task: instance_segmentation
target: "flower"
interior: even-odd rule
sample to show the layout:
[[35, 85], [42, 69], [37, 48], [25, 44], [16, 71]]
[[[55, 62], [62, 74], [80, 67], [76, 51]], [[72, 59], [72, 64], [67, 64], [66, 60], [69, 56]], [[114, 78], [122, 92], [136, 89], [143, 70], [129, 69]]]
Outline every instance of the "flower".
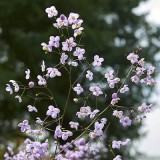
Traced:
[[47, 71], [47, 76], [48, 74], [50, 78], [53, 78], [57, 76], [61, 76], [61, 72], [58, 71], [58, 69], [50, 67], [46, 69]]
[[13, 90], [10, 85], [11, 84], [5, 84], [7, 85], [6, 90], [6, 91], [10, 92], [10, 95], [13, 94]]
[[113, 112], [113, 116], [117, 117], [118, 118], [122, 118], [123, 114], [123, 111], [119, 111], [115, 110]]
[[75, 13], [70, 13], [68, 19], [69, 24], [71, 24], [75, 23], [79, 16], [79, 14]]
[[79, 28], [74, 30], [74, 37], [78, 37], [77, 36], [82, 34], [82, 31], [85, 29], [82, 27]]
[[35, 84], [33, 84], [35, 83], [31, 81], [32, 82], [29, 82], [28, 86], [30, 87], [28, 88], [33, 88]]
[[53, 37], [55, 36], [50, 36], [50, 38], [49, 45], [54, 47], [57, 48], [60, 46], [59, 40], [60, 42], [60, 37], [59, 36]]
[[112, 160], [122, 160], [120, 155], [118, 155]]
[[98, 112], [101, 112], [97, 109], [94, 110], [94, 111], [90, 113], [90, 118], [93, 119]]
[[65, 51], [72, 51], [72, 48], [76, 46], [77, 45], [74, 41], [74, 39], [75, 38], [71, 37], [64, 42], [62, 42], [62, 50]]
[[46, 8], [45, 12], [46, 11], [47, 14], [48, 12], [48, 17], [51, 18], [54, 16], [57, 16], [58, 15], [58, 11], [56, 10], [55, 6], [51, 6], [50, 8]]
[[138, 60], [139, 56], [134, 53], [130, 53], [127, 57], [128, 60], [131, 61], [132, 64], [134, 64], [138, 62]]
[[139, 80], [138, 76], [134, 75], [136, 76], [132, 76], [131, 79], [131, 81], [137, 84], [138, 82], [139, 84], [140, 78]]
[[113, 93], [112, 96], [111, 104], [114, 106], [117, 102], [118, 104], [118, 102], [120, 99], [117, 94], [118, 93]]
[[25, 71], [26, 75], [26, 79], [29, 79], [30, 77], [30, 70], [28, 69]]
[[65, 62], [68, 58], [68, 55], [63, 52], [61, 55], [60, 62], [61, 64], [65, 64]]
[[45, 62], [43, 60], [42, 62], [41, 69], [43, 73], [45, 70]]
[[73, 121], [69, 122], [69, 124], [71, 128], [75, 128], [77, 131], [79, 124], [78, 122], [71, 122]]
[[21, 97], [17, 95], [17, 96], [14, 97], [17, 98], [20, 104], [22, 102], [22, 98]]
[[68, 61], [68, 65], [70, 65], [76, 67], [78, 66], [78, 63], [74, 61], [70, 61], [69, 63]]
[[27, 107], [29, 112], [34, 112], [32, 111], [37, 112], [38, 112], [38, 111], [35, 106], [29, 105]]
[[128, 85], [124, 85], [120, 90], [120, 93], [124, 93], [128, 91], [129, 91]]
[[68, 21], [67, 17], [63, 14], [61, 14], [59, 18], [56, 19], [56, 22], [58, 23], [54, 23], [53, 26], [57, 28], [60, 28], [64, 26], [68, 26]]
[[23, 122], [18, 124], [19, 127], [21, 127], [21, 132], [24, 132], [30, 129], [30, 125], [28, 124], [28, 120], [24, 120]]
[[52, 46], [45, 43], [41, 43], [42, 49], [47, 52], [52, 52]]
[[18, 83], [14, 80], [10, 80], [9, 82], [11, 82], [14, 87], [14, 91], [17, 92], [19, 91], [19, 87]]
[[130, 117], [122, 117], [121, 119], [120, 117], [120, 122], [124, 127], [129, 126], [131, 126], [131, 122], [133, 122], [128, 118]]
[[80, 84], [78, 83], [76, 87], [73, 88], [74, 91], [77, 92], [77, 95], [80, 95], [84, 90]]
[[85, 50], [79, 47], [76, 47], [76, 49], [73, 53], [73, 56], [77, 56], [79, 60], [83, 60], [84, 59], [83, 55], [85, 52]]
[[101, 58], [97, 55], [95, 55], [94, 58], [94, 62], [92, 64], [93, 66], [97, 66], [97, 67], [101, 66], [103, 61], [104, 61], [104, 58]]
[[46, 80], [40, 75], [37, 76], [37, 77], [39, 81], [38, 82], [38, 83], [41, 87], [41, 85], [46, 85]]
[[46, 114], [46, 115], [50, 116], [55, 119], [56, 117], [57, 119], [57, 114], [61, 112], [60, 111], [59, 109], [54, 107], [55, 106], [50, 105], [48, 108], [48, 110]]
[[88, 69], [86, 76], [87, 79], [88, 77], [89, 81], [91, 81], [93, 80], [93, 73], [89, 70]]
[[94, 96], [98, 96], [104, 93], [102, 92], [100, 87], [96, 86], [91, 86], [89, 89], [92, 93]]

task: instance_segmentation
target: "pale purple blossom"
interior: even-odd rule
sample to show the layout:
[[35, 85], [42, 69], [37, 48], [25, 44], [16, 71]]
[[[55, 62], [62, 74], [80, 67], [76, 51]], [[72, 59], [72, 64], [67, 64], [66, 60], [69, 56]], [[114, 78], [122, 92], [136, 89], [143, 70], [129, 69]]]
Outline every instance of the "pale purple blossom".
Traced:
[[66, 60], [68, 59], [68, 55], [63, 52], [61, 55], [60, 62], [61, 64], [65, 64]]
[[69, 65], [76, 67], [78, 66], [78, 63], [75, 61], [72, 61], [68, 62], [68, 66]]
[[120, 93], [124, 93], [128, 91], [129, 91], [128, 85], [124, 85], [120, 90]]
[[76, 50], [73, 52], [73, 56], [79, 57], [78, 58], [79, 60], [83, 60], [84, 59], [83, 55], [85, 54], [85, 50], [83, 48], [77, 47], [76, 46]]
[[138, 60], [139, 56], [134, 53], [130, 53], [127, 57], [128, 60], [131, 61], [132, 64], [134, 64], [138, 62]]
[[147, 75], [149, 76], [154, 73], [155, 69], [155, 67], [150, 65], [147, 71]]
[[82, 34], [82, 31], [85, 29], [82, 27], [79, 28], [74, 30], [74, 37], [76, 37]]
[[30, 125], [28, 124], [28, 120], [24, 120], [23, 122], [18, 124], [19, 127], [21, 127], [21, 132], [24, 132], [30, 129]]
[[50, 8], [46, 8], [45, 12], [48, 13], [48, 17], [50, 18], [54, 17], [58, 15], [58, 11], [56, 10], [55, 6], [51, 6]]
[[29, 112], [38, 112], [37, 108], [35, 106], [29, 105], [27, 107]]
[[121, 156], [119, 155], [118, 155], [112, 160], [122, 160]]
[[48, 74], [50, 78], [53, 78], [57, 76], [61, 76], [61, 72], [58, 71], [58, 69], [50, 67], [46, 69], [47, 71], [47, 76]]
[[79, 124], [78, 122], [71, 122], [73, 121], [69, 122], [70, 127], [76, 129], [77, 131]]
[[54, 107], [55, 106], [50, 105], [48, 108], [48, 110], [46, 114], [46, 115], [50, 116], [55, 119], [56, 117], [57, 119], [57, 115], [61, 112], [60, 111], [59, 109]]
[[113, 112], [113, 116], [117, 117], [118, 118], [122, 118], [123, 114], [123, 111], [119, 111], [115, 110]]
[[56, 22], [58, 23], [54, 23], [53, 26], [57, 28], [60, 28], [64, 26], [68, 26], [68, 21], [67, 17], [63, 14], [61, 14], [59, 18], [56, 19]]
[[72, 48], [76, 46], [77, 45], [74, 41], [74, 39], [75, 38], [71, 37], [64, 42], [62, 42], [62, 50], [65, 51], [72, 51]]
[[91, 91], [94, 96], [98, 96], [102, 94], [103, 94], [103, 93], [100, 87], [96, 86], [92, 86], [88, 89]]
[[97, 67], [101, 66], [103, 61], [104, 61], [104, 58], [101, 58], [97, 55], [95, 55], [94, 58], [94, 62], [92, 64], [93, 66], [97, 66]]
[[114, 106], [117, 102], [118, 104], [118, 102], [120, 99], [117, 94], [118, 93], [113, 93], [112, 96], [111, 104]]
[[101, 112], [97, 109], [94, 110], [94, 111], [90, 113], [90, 118], [93, 119], [98, 112]]
[[52, 46], [47, 44], [43, 42], [42, 44], [41, 42], [42, 49], [47, 52], [52, 52]]
[[72, 26], [72, 29], [76, 29], [80, 28], [82, 23], [83, 23], [83, 20], [81, 19], [77, 19]]
[[44, 78], [40, 75], [37, 76], [38, 80], [38, 84], [41, 86], [42, 85], [46, 85], [46, 81], [45, 78]]
[[34, 83], [33, 81], [32, 81], [28, 83], [29, 88], [33, 88], [35, 84]]
[[137, 83], [141, 82], [140, 81], [139, 77], [135, 75], [136, 76], [132, 76], [131, 79], [131, 81], [137, 84]]
[[74, 24], [77, 20], [79, 18], [79, 14], [75, 13], [70, 13], [68, 19], [69, 24]]
[[141, 58], [138, 62], [139, 65], [143, 67], [145, 63], [144, 58]]
[[143, 67], [137, 67], [136, 70], [137, 75], [141, 76], [142, 75], [143, 75], [145, 70], [147, 70]]
[[131, 126], [132, 121], [131, 121], [129, 117], [122, 117], [121, 119], [120, 117], [120, 122], [124, 127], [129, 126]]
[[86, 76], [87, 79], [88, 77], [89, 81], [91, 81], [93, 80], [93, 73], [89, 70], [88, 69]]
[[60, 41], [60, 37], [59, 36], [53, 37], [55, 36], [50, 36], [49, 45], [53, 47], [58, 48], [60, 46], [60, 42], [58, 41]]
[[76, 87], [73, 88], [73, 90], [78, 94], [76, 95], [80, 95], [84, 90], [80, 84], [78, 83]]

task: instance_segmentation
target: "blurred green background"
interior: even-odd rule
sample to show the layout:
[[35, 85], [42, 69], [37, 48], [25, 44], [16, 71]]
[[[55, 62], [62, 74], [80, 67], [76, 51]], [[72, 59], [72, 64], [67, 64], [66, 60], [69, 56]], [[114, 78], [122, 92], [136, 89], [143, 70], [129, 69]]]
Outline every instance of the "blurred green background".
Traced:
[[[144, 49], [140, 52], [145, 58], [155, 64], [154, 55], [160, 49], [153, 43], [153, 39], [158, 39], [160, 35], [159, 30], [152, 27], [152, 26], [145, 22], [144, 15], [138, 16], [133, 13], [133, 9], [137, 7], [142, 0], [61, 0], [63, 1], [55, 0], [54, 1], [48, 0], [0, 0], [0, 80], [0, 160], [3, 155], [3, 152], [9, 142], [13, 141], [19, 144], [23, 138], [17, 126], [17, 123], [27, 117], [26, 108], [27, 105], [33, 102], [26, 97], [23, 99], [23, 103], [19, 104], [16, 99], [5, 92], [5, 85], [10, 79], [14, 79], [26, 83], [24, 76], [24, 72], [28, 67], [31, 71], [33, 79], [37, 77], [35, 76], [39, 73], [41, 61], [44, 60], [49, 64], [54, 64], [56, 58], [51, 54], [45, 55], [41, 48], [41, 42], [47, 42], [50, 35], [56, 35], [56, 32], [52, 26], [53, 21], [48, 18], [44, 8], [54, 5], [60, 13], [67, 15], [71, 12], [77, 12], [84, 21], [83, 26], [85, 28], [82, 43], [85, 47], [87, 57], [92, 58], [96, 53], [105, 58], [105, 66], [112, 66], [114, 69], [119, 70], [119, 76], [122, 77], [124, 76], [129, 63], [126, 59], [126, 55], [134, 50], [138, 47], [142, 47]], [[140, 125], [127, 128], [122, 128], [117, 122], [112, 122], [112, 126], [108, 134], [108, 137], [121, 139], [128, 137], [132, 139], [136, 139], [140, 137], [139, 131]], [[121, 102], [121, 105], [126, 106], [133, 105], [133, 106], [143, 99], [147, 99], [150, 95], [149, 89], [144, 95], [143, 87], [134, 87], [130, 89], [132, 90], [132, 94]], [[52, 90], [56, 90], [55, 97], [62, 103], [66, 99], [67, 93], [64, 84], [58, 80], [51, 84], [50, 85]], [[45, 117], [46, 106], [51, 103], [46, 101], [42, 101], [37, 104], [42, 117]], [[131, 158], [130, 149], [128, 146], [121, 154]], [[107, 119], [112, 120], [111, 115], [110, 117], [111, 112], [108, 112]], [[71, 117], [75, 109], [74, 108], [72, 111], [68, 111], [68, 113]], [[66, 122], [71, 120], [66, 117]], [[35, 118], [34, 113], [31, 119]], [[74, 107], [70, 101], [70, 105]], [[109, 157], [111, 156], [109, 152]]]

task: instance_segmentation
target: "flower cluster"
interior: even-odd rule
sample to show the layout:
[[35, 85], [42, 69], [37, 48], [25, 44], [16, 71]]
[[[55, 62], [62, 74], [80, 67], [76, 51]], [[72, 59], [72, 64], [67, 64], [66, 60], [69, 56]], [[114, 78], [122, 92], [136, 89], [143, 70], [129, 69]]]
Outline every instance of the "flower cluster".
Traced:
[[[41, 45], [45, 53], [52, 53], [57, 55], [59, 63], [55, 65], [47, 66], [44, 61], [42, 61], [41, 68], [41, 74], [38, 74], [36, 80], [31, 78], [31, 72], [29, 68], [25, 72], [25, 79], [28, 81], [26, 85], [20, 83], [14, 80], [8, 81], [12, 84], [7, 84], [6, 91], [12, 94], [16, 93], [15, 99], [16, 97], [20, 103], [26, 90], [41, 89], [46, 91], [36, 93], [34, 97], [32, 97], [34, 101], [33, 105], [28, 105], [27, 108], [29, 113], [34, 112], [37, 116], [35, 122], [37, 126], [33, 125], [26, 119], [22, 122], [18, 124], [22, 132], [28, 136], [32, 136], [33, 140], [26, 139], [23, 146], [16, 155], [9, 146], [8, 151], [4, 156], [5, 160], [29, 160], [46, 159], [64, 160], [99, 159], [108, 152], [110, 151], [114, 153], [113, 149], [119, 149], [123, 146], [127, 145], [130, 140], [120, 141], [113, 140], [112, 143], [107, 146], [104, 142], [110, 142], [110, 139], [106, 139], [106, 135], [109, 131], [109, 126], [113, 123], [104, 116], [108, 110], [113, 111], [113, 117], [119, 118], [119, 122], [124, 128], [132, 125], [134, 118], [130, 116], [127, 111], [134, 110], [136, 114], [136, 119], [139, 123], [144, 117], [141, 113], [147, 113], [151, 111], [153, 105], [144, 103], [138, 107], [125, 107], [118, 105], [122, 95], [131, 93], [129, 84], [127, 81], [133, 82], [136, 84], [151, 85], [155, 84], [155, 80], [151, 77], [155, 69], [153, 66], [145, 64], [144, 58], [139, 58], [140, 56], [137, 52], [128, 54], [127, 59], [131, 62], [131, 66], [125, 78], [121, 79], [115, 74], [116, 72], [112, 69], [103, 68], [106, 72], [102, 72], [102, 64], [104, 62], [104, 58], [96, 54], [90, 63], [85, 56], [85, 49], [80, 45], [80, 41], [84, 28], [81, 26], [83, 22], [77, 13], [71, 13], [67, 16], [63, 14], [57, 15], [59, 14], [57, 10], [53, 5], [45, 10], [48, 16], [51, 20], [54, 16], [55, 21], [52, 26], [58, 30], [60, 35], [53, 35], [49, 37], [48, 43], [43, 42]], [[68, 74], [69, 82], [69, 87], [67, 99], [63, 107], [56, 104], [56, 99], [53, 95], [52, 91], [48, 86], [48, 80], [63, 77], [64, 70]], [[68, 115], [69, 123], [64, 125], [64, 119], [69, 102], [72, 93], [75, 97], [72, 102], [77, 102], [73, 104], [78, 107], [77, 103], [82, 104], [80, 108], [78, 108], [73, 119]], [[45, 110], [45, 119], [39, 117], [35, 102], [42, 94], [44, 99], [53, 101]], [[50, 131], [52, 134], [51, 139], [47, 139], [42, 142], [40, 138], [46, 131]], [[106, 105], [98, 103], [98, 98], [107, 98], [110, 104]], [[78, 76], [75, 81], [76, 74], [73, 79], [72, 70], [79, 68], [84, 70], [80, 73], [77, 73]], [[98, 69], [103, 77], [100, 81], [96, 81], [97, 74], [94, 74]], [[122, 156], [113, 154], [113, 160], [122, 160]], [[105, 91], [109, 89], [111, 94], [107, 95]], [[89, 101], [93, 102], [94, 98], [96, 102], [91, 105]], [[101, 145], [95, 145], [99, 143]], [[113, 146], [109, 148], [109, 150], [108, 146]], [[82, 122], [87, 122], [83, 124]]]

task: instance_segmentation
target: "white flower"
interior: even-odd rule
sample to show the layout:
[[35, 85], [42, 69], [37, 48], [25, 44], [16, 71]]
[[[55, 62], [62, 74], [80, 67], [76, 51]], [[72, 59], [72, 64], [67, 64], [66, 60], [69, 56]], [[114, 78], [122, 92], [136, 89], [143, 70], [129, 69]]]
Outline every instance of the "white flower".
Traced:
[[13, 94], [13, 90], [10, 85], [11, 84], [5, 84], [7, 85], [6, 90], [6, 91], [10, 92], [10, 95]]
[[68, 61], [68, 65], [70, 65], [76, 67], [78, 66], [78, 63], [74, 61], [70, 61], [69, 63]]
[[41, 69], [43, 73], [45, 70], [45, 62], [43, 60], [42, 62]]
[[29, 79], [30, 77], [30, 70], [28, 69], [25, 71], [26, 75], [26, 79]]
[[82, 27], [79, 28], [74, 30], [74, 37], [78, 37], [77, 36], [82, 34], [82, 31], [85, 29]]
[[22, 98], [21, 97], [17, 95], [17, 96], [14, 97], [17, 98], [20, 104], [22, 102]]
[[73, 88], [74, 91], [77, 92], [77, 95], [80, 95], [84, 90], [79, 83], [78, 83], [76, 87]]
[[58, 14], [58, 12], [54, 6], [49, 7], [51, 8], [46, 8], [45, 12], [46, 11], [47, 14], [48, 12], [48, 17], [51, 18], [54, 16], [57, 16]]
[[19, 91], [19, 86], [16, 81], [12, 80], [8, 81], [11, 82], [14, 87], [14, 91], [17, 92]]

